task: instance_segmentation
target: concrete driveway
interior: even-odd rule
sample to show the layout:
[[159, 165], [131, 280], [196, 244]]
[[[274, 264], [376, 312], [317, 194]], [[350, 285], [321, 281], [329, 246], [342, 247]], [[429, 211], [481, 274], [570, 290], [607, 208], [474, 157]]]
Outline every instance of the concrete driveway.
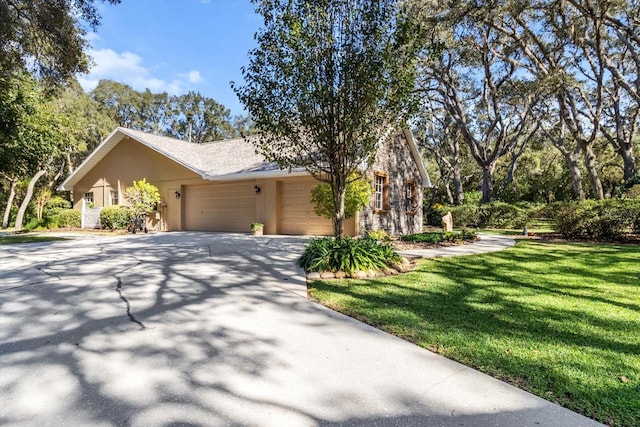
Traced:
[[306, 238], [254, 238], [243, 235], [196, 233], [168, 233], [111, 237], [85, 236], [72, 241], [0, 246], [0, 425], [184, 426], [252, 425], [267, 426], [361, 425], [508, 426], [593, 425], [597, 423], [306, 300], [304, 279], [295, 262], [305, 244]]

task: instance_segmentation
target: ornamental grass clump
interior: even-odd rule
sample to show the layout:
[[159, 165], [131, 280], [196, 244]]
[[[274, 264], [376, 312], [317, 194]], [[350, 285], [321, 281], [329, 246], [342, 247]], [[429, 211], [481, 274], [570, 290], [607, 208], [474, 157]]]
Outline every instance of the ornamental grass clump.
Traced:
[[352, 273], [357, 271], [380, 270], [400, 261], [400, 257], [389, 243], [379, 242], [369, 238], [356, 239], [349, 237], [325, 237], [312, 240], [297, 263], [307, 272], [329, 271], [333, 272], [342, 271], [346, 273]]

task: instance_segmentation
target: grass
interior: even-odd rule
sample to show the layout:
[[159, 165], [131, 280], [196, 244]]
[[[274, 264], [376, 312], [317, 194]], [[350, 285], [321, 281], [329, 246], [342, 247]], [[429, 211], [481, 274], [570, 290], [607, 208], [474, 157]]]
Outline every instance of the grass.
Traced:
[[310, 295], [325, 305], [415, 343], [421, 346], [518, 386], [537, 395], [612, 426], [640, 425], [640, 245], [549, 243], [538, 241], [520, 241], [515, 247], [498, 253], [466, 257], [422, 260], [413, 273], [370, 280], [317, 281], [311, 285]]
[[[541, 219], [537, 219], [527, 225], [528, 231], [540, 235], [551, 234], [555, 233], [552, 221], [548, 220]], [[480, 229], [476, 231], [483, 233], [495, 234], [508, 235], [513, 235], [515, 236], [522, 235], [523, 231], [523, 228], [506, 229], [488, 228]]]
[[32, 235], [20, 234], [15, 235], [10, 235], [0, 236], [0, 244], [12, 244], [25, 243], [44, 242], [64, 240], [69, 240], [63, 237], [47, 236]]

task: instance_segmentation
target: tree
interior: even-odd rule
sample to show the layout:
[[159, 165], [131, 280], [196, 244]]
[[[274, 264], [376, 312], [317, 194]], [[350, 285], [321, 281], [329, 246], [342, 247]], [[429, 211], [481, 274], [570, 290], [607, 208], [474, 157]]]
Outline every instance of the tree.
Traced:
[[[87, 46], [85, 36], [87, 29], [96, 29], [101, 21], [93, 0], [0, 0], [0, 68], [0, 81], [14, 71], [28, 67], [35, 75], [57, 83], [63, 82], [76, 73], [88, 71], [89, 63], [84, 53]], [[101, 0], [116, 5], [121, 0]]]
[[602, 198], [603, 193], [594, 146], [604, 133], [624, 161], [625, 179], [629, 180], [636, 172], [633, 150], [633, 135], [638, 129], [638, 96], [640, 61], [640, 40], [638, 30], [640, 9], [637, 0], [625, 0], [614, 2], [606, 0], [534, 0], [525, 2], [505, 2], [499, 15], [502, 19], [492, 21], [495, 28], [516, 42], [517, 52], [510, 55], [510, 61], [521, 69], [533, 74], [541, 82], [546, 81], [550, 90], [549, 100], [555, 117], [545, 131], [566, 159], [572, 176], [574, 190], [579, 198], [583, 198], [578, 157], [582, 153], [584, 165], [595, 197]]
[[65, 168], [61, 168], [60, 173], [71, 173], [80, 162], [112, 131], [116, 124], [103, 109], [100, 104], [87, 95], [77, 81], [73, 79], [68, 82], [66, 87], [58, 89], [54, 94], [52, 102], [58, 112], [64, 119], [63, 123], [65, 138], [65, 142], [62, 153]]
[[[463, 146], [459, 129], [454, 122], [451, 115], [433, 99], [425, 96], [419, 116], [415, 119], [416, 135], [421, 147], [431, 156], [438, 168], [438, 175], [434, 182], [431, 204], [435, 203], [435, 196], [439, 187], [443, 187], [449, 203], [457, 205], [464, 203], [463, 175], [462, 177]], [[453, 182], [454, 191], [450, 189]]]
[[132, 186], [125, 189], [125, 197], [131, 204], [133, 215], [138, 216], [146, 214], [152, 211], [160, 200], [161, 199], [159, 191], [157, 187], [151, 184], [146, 182], [146, 177], [141, 180], [133, 182]]
[[[345, 192], [345, 210], [344, 215], [346, 219], [352, 218], [357, 212], [366, 207], [369, 202], [373, 191], [371, 183], [368, 182], [360, 177], [356, 176], [347, 184]], [[311, 194], [311, 201], [314, 205], [315, 214], [331, 219], [334, 217], [335, 209], [331, 188], [329, 184], [320, 183], [313, 188]]]
[[60, 154], [63, 140], [63, 120], [51, 103], [47, 99], [42, 88], [35, 79], [26, 73], [19, 73], [12, 76], [7, 85], [6, 96], [1, 98], [0, 105], [0, 137], [0, 170], [13, 191], [8, 198], [2, 225], [7, 227], [7, 222], [15, 194], [15, 183], [24, 180], [29, 181], [24, 198], [18, 210], [15, 226], [18, 230], [22, 228], [22, 221], [38, 180], [53, 167]]
[[511, 158], [511, 180], [515, 171], [517, 162], [528, 142], [538, 129], [539, 121], [534, 114], [540, 102], [540, 92], [530, 75], [524, 73], [509, 60], [513, 48], [509, 39], [492, 27], [493, 12], [486, 10], [479, 13], [465, 9], [445, 19], [438, 17], [442, 12], [437, 5], [435, 9], [426, 6], [421, 10], [423, 25], [427, 25], [435, 42], [443, 47], [441, 54], [427, 53], [421, 62], [419, 91], [423, 94], [425, 106], [442, 111], [452, 123], [448, 124], [451, 128], [445, 130], [459, 134], [459, 138], [467, 144], [473, 157], [482, 170], [481, 185], [484, 203], [491, 202], [493, 195], [493, 174], [500, 159], [508, 153]]
[[99, 81], [98, 85], [91, 93], [91, 97], [101, 105], [103, 106], [107, 113], [119, 126], [141, 130], [145, 129], [135, 125], [145, 121], [139, 120], [142, 100], [142, 95], [130, 86], [119, 82], [104, 79]]
[[167, 132], [169, 136], [197, 143], [201, 143], [232, 138], [240, 135], [234, 128], [233, 120], [229, 110], [211, 98], [205, 97], [198, 92], [187, 92], [189, 93], [172, 98], [172, 116], [170, 126]]
[[260, 135], [252, 140], [258, 153], [285, 168], [302, 167], [317, 179], [330, 184], [335, 210], [333, 217], [335, 236], [343, 235], [344, 229], [346, 187], [361, 166], [372, 162], [378, 147], [405, 121], [412, 111], [411, 95], [414, 85], [416, 55], [421, 46], [421, 33], [413, 26], [396, 0], [321, 0], [312, 2], [301, 0], [253, 0], [258, 4], [257, 11], [264, 18], [264, 27], [256, 35], [257, 47], [250, 51], [250, 64], [243, 69], [244, 85], [231, 84], [241, 102], [245, 105]]
[[128, 85], [110, 80], [101, 80], [91, 93], [91, 97], [100, 104], [106, 113], [120, 126], [157, 134], [160, 134], [197, 143], [201, 143], [253, 134], [252, 123], [248, 118], [242, 116], [232, 117], [229, 109], [212, 99], [195, 92], [170, 97], [166, 92], [154, 93], [147, 89], [141, 93]]

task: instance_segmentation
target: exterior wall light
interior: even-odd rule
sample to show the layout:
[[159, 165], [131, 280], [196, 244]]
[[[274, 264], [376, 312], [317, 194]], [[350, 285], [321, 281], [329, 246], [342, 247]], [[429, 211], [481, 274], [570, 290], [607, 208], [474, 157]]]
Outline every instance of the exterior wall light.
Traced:
[[178, 199], [180, 199], [181, 195], [179, 191], [176, 190], [174, 194], [175, 194], [175, 198]]
[[261, 192], [261, 188], [257, 185], [255, 185], [254, 188], [256, 195], [260, 194]]

